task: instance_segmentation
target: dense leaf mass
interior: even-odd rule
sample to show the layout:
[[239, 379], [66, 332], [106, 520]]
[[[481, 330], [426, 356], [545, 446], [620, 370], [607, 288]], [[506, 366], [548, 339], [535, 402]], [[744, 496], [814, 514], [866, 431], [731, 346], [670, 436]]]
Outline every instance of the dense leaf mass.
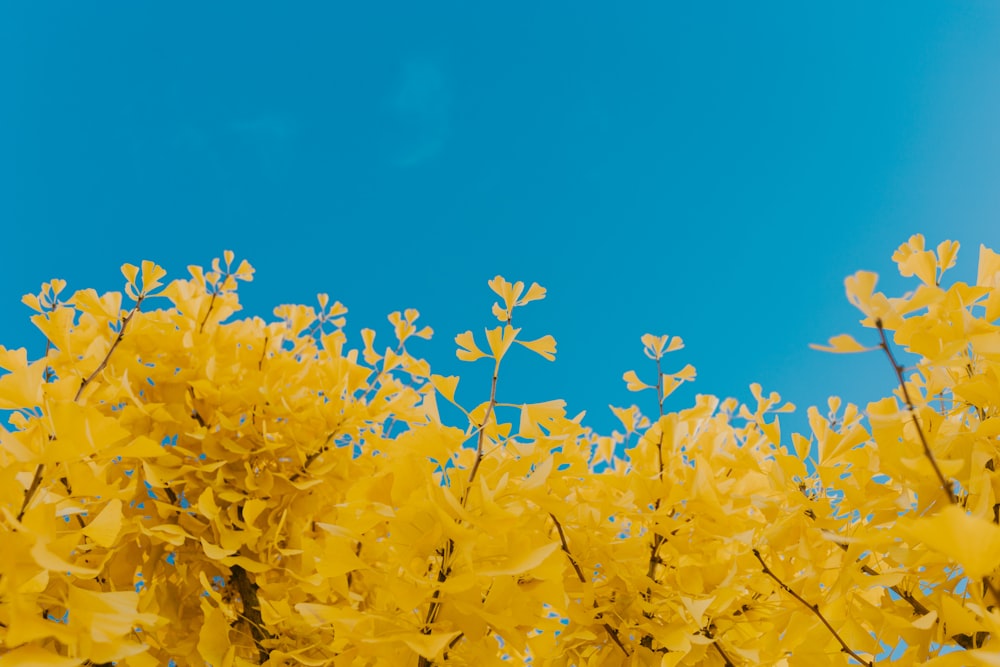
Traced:
[[[208, 270], [190, 266], [190, 278], [163, 284], [164, 271], [151, 262], [124, 266], [125, 293], [65, 292], [65, 282], [55, 279], [24, 299], [48, 344], [43, 358], [0, 347], [0, 407], [11, 415], [0, 431], [0, 667], [101, 665], [470, 665], [839, 665], [893, 661], [947, 666], [1000, 664], [1000, 476], [997, 472], [1000, 421], [1000, 255], [982, 246], [976, 285], [941, 283], [959, 248], [954, 242], [927, 249], [917, 234], [893, 256], [903, 274], [920, 281], [912, 292], [894, 299], [876, 291], [876, 274], [861, 271], [846, 280], [848, 298], [864, 313], [862, 342], [844, 333], [820, 349], [867, 353], [899, 382], [896, 392], [861, 409], [832, 398], [828, 414], [809, 408], [810, 434], [782, 434], [778, 415], [795, 408], [754, 384], [752, 405], [700, 394], [688, 408], [668, 413], [663, 400], [695, 375], [694, 367], [669, 361], [684, 346], [680, 337], [644, 335], [647, 370], [627, 371], [623, 380], [653, 408], [613, 407], [623, 432], [597, 435], [558, 400], [524, 405], [497, 400], [497, 382], [504, 356], [526, 350], [554, 360], [557, 342], [548, 334], [529, 340], [515, 324], [517, 309], [546, 296], [543, 287], [493, 279], [495, 329], [456, 336], [458, 358], [492, 363], [492, 386], [476, 406], [462, 406], [455, 395], [459, 378], [437, 376], [407, 346], [432, 334], [413, 309], [389, 315], [396, 341], [380, 349], [371, 330], [363, 330], [361, 349], [347, 349], [344, 306], [320, 294], [317, 306], [280, 306], [274, 322], [238, 318], [237, 282], [252, 279], [254, 269], [227, 253]], [[458, 426], [442, 423], [437, 401], [453, 402], [468, 419]]]

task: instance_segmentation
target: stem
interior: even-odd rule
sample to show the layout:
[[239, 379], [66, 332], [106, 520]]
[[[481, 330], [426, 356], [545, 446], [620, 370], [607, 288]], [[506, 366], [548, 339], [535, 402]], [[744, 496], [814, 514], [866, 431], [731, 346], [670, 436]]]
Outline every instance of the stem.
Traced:
[[797, 600], [811, 611], [824, 625], [830, 632], [842, 647], [842, 651], [846, 653], [863, 665], [870, 667], [875, 663], [864, 660], [855, 652], [849, 647], [839, 634], [820, 611], [818, 605], [809, 603], [780, 579], [767, 565], [761, 556], [759, 551], [756, 548], [751, 551], [761, 565], [763, 573], [770, 577], [786, 592]]
[[465, 507], [474, 481], [481, 463], [484, 456], [485, 427], [492, 415], [496, 404], [496, 392], [498, 377], [499, 364], [498, 363], [492, 376], [490, 397], [478, 435], [476, 456], [469, 475], [468, 483], [461, 501], [461, 505]]
[[[663, 401], [665, 400], [661, 367], [661, 360], [657, 357], [656, 362], [657, 377], [656, 382], [656, 391], [658, 399], [658, 407], [660, 426], [660, 431], [657, 445], [658, 467], [658, 480], [662, 486], [664, 469], [663, 446], [663, 435], [662, 422], [664, 415]], [[650, 554], [647, 569], [647, 578], [656, 583], [656, 566], [661, 562], [658, 553], [659, 549], [666, 540], [660, 533], [654, 532], [652, 542], [650, 546]], [[640, 645], [652, 649], [653, 636], [649, 634], [645, 634], [640, 641]], [[650, 603], [652, 595], [651, 585], [642, 594], [643, 601]], [[662, 500], [658, 494], [654, 502], [654, 512], [659, 510]], [[644, 611], [643, 615], [648, 619], [653, 619], [653, 614], [649, 611]]]
[[[104, 357], [98, 366], [87, 378], [83, 379], [74, 397], [74, 401], [78, 401], [84, 390], [108, 364], [111, 356], [124, 337], [128, 325], [134, 316], [138, 312], [145, 295], [140, 293], [135, 304], [126, 317], [122, 321], [118, 334]], [[32, 481], [25, 493], [22, 504], [17, 516], [18, 522], [22, 519], [31, 501], [41, 484], [45, 465], [40, 463], [36, 468]], [[48, 344], [47, 346], [46, 357], [48, 352]]]
[[[714, 647], [720, 655], [724, 662], [724, 667], [735, 667], [735, 665], [721, 646], [718, 641], [713, 641], [713, 645]], [[707, 638], [715, 640], [716, 638], [709, 628], [704, 629], [704, 634]]]
[[238, 565], [233, 565], [230, 569], [231, 573], [230, 581], [236, 588], [241, 598], [243, 610], [241, 615], [248, 623], [259, 657], [259, 664], [263, 664], [270, 658], [270, 650], [263, 646], [263, 641], [272, 638], [264, 626], [262, 618], [256, 583], [251, 581], [245, 569]]
[[876, 317], [875, 324], [881, 339], [880, 346], [885, 352], [895, 372], [912, 421], [915, 426], [925, 454], [931, 465], [949, 502], [956, 505], [958, 501], [955, 495], [951, 484], [945, 478], [937, 463], [921, 425], [916, 412], [915, 406], [911, 398], [903, 376], [903, 368], [896, 360], [889, 345], [882, 320]]
[[[499, 365], [497, 364], [492, 377], [490, 397], [478, 435], [476, 456], [469, 477], [467, 485], [460, 502], [462, 507], [466, 507], [472, 486], [484, 455], [485, 427], [492, 415], [496, 402], [496, 393]], [[444, 548], [440, 551], [441, 558], [436, 577], [438, 583], [446, 583], [451, 571], [451, 566], [450, 562], [455, 549], [454, 539], [449, 538]], [[440, 588], [435, 588], [432, 594], [431, 600], [421, 633], [430, 634], [431, 630], [430, 626], [435, 622], [440, 611], [441, 603]], [[420, 656], [417, 667], [430, 667], [433, 663], [430, 659]]]
[[[559, 535], [562, 551], [566, 554], [578, 578], [581, 583], [586, 583], [587, 580], [579, 564], [571, 552], [569, 548], [563, 528], [561, 524], [553, 514], [549, 513], [550, 518], [552, 519]], [[626, 657], [631, 656], [630, 652], [622, 642], [617, 629], [613, 628], [609, 623], [601, 618], [601, 614], [598, 614], [597, 619], [601, 621], [603, 627], [611, 638], [614, 643], [619, 647]], [[595, 599], [594, 607], [598, 606]]]

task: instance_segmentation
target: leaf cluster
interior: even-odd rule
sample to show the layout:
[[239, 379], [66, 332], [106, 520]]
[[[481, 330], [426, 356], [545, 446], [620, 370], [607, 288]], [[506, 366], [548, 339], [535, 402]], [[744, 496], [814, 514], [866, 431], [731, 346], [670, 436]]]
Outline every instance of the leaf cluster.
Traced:
[[[894, 659], [937, 666], [998, 664], [1000, 541], [1000, 331], [1000, 255], [982, 247], [976, 285], [941, 283], [959, 248], [948, 241], [929, 251], [918, 234], [893, 255], [903, 274], [921, 282], [902, 298], [876, 292], [876, 275], [862, 271], [846, 280], [848, 297], [862, 312], [870, 344], [840, 334], [821, 350], [876, 353], [899, 382], [895, 393], [861, 408], [831, 397], [828, 415], [809, 407], [810, 434], [782, 434], [780, 416], [795, 407], [754, 384], [751, 404], [699, 394], [691, 406], [668, 412], [665, 401], [678, 386], [696, 379], [693, 366], [667, 363], [685, 345], [679, 337], [645, 334], [640, 342], [656, 373], [625, 372], [628, 389], [655, 395], [648, 416], [636, 405], [612, 408], [623, 429], [598, 435], [559, 400], [525, 405], [498, 399], [502, 363], [515, 344], [553, 361], [557, 344], [550, 334], [527, 340], [513, 324], [519, 308], [547, 296], [543, 287], [493, 279], [495, 328], [456, 336], [458, 359], [493, 363], [492, 381], [473, 405], [459, 399], [459, 378], [438, 376], [406, 347], [433, 334], [413, 309], [389, 315], [394, 344], [379, 349], [374, 329], [362, 330], [360, 350], [347, 347], [345, 306], [320, 293], [316, 306], [281, 305], [272, 320], [239, 318], [238, 282], [253, 279], [253, 267], [229, 254], [164, 286], [165, 271], [151, 262], [123, 266], [124, 294], [80, 290], [63, 300], [66, 283], [55, 279], [24, 299], [48, 345], [42, 358], [0, 347], [0, 407], [11, 415], [0, 436], [0, 667], [38, 665], [332, 665], [845, 665]], [[458, 426], [441, 421], [438, 399], [455, 404], [465, 416]], [[901, 350], [917, 360], [905, 369], [898, 360]]]

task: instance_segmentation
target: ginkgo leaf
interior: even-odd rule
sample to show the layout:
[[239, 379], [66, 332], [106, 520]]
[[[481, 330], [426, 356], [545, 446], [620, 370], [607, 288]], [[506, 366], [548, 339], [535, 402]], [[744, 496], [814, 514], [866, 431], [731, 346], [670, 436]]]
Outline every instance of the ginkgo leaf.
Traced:
[[514, 555], [504, 562], [494, 565], [477, 568], [477, 574], [481, 576], [491, 576], [520, 575], [540, 566], [545, 560], [560, 548], [560, 544], [556, 542], [551, 542], [526, 553]]
[[924, 283], [930, 285], [935, 284], [937, 273], [937, 259], [932, 251], [924, 250], [924, 237], [920, 234], [915, 234], [906, 243], [902, 244], [892, 256], [893, 261], [897, 263], [901, 275], [908, 277], [915, 275]]
[[866, 347], [857, 341], [849, 334], [840, 334], [830, 338], [828, 345], [810, 344], [808, 347], [821, 351], [836, 353], [851, 353], [866, 352], [879, 349], [879, 346]]
[[566, 403], [562, 399], [540, 403], [522, 405], [519, 429], [519, 434], [524, 437], [543, 437], [544, 433], [538, 428], [538, 424], [544, 424], [552, 419], [564, 416]]
[[499, 363], [511, 346], [520, 330], [519, 328], [514, 328], [509, 325], [492, 329], [486, 331], [487, 341], [492, 353], [492, 357]]
[[205, 662], [211, 665], [221, 667], [225, 666], [227, 654], [232, 647], [229, 637], [229, 624], [221, 610], [204, 601], [200, 604], [205, 614], [201, 624], [197, 647], [198, 653]]
[[135, 288], [139, 273], [139, 267], [128, 263], [126, 263], [121, 266], [121, 272], [129, 284]]
[[161, 280], [167, 273], [165, 269], [148, 260], [141, 261], [142, 289], [147, 295], [162, 284]]
[[638, 407], [634, 405], [627, 409], [616, 407], [610, 404], [609, 407], [622, 424], [627, 434], [634, 432], [638, 414]]
[[528, 290], [517, 302], [518, 305], [524, 305], [530, 302], [544, 299], [546, 296], [546, 289], [537, 283], [532, 283]]
[[466, 331], [456, 336], [455, 341], [459, 348], [456, 352], [456, 356], [463, 361], [475, 361], [482, 358], [491, 356], [479, 349], [474, 340], [472, 331]]
[[515, 341], [519, 344], [537, 353], [549, 361], [554, 361], [556, 352], [556, 341], [554, 337], [550, 335], [546, 335], [533, 341], [523, 341], [519, 340]]
[[111, 499], [105, 506], [83, 529], [83, 533], [92, 539], [100, 546], [109, 547], [114, 544], [121, 530], [123, 521], [122, 510], [123, 505], [120, 499]]
[[434, 388], [451, 403], [455, 403], [455, 394], [459, 380], [459, 376], [449, 376], [431, 375], [431, 382]]
[[[948, 505], [935, 515], [925, 518], [900, 520], [899, 525], [900, 532], [960, 564], [968, 576], [978, 579], [992, 572], [1000, 563], [1000, 527], [987, 519], [971, 515], [959, 506]], [[968, 536], [976, 536], [973, 541]]]
[[376, 643], [395, 641], [401, 641], [420, 656], [430, 660], [437, 658], [454, 638], [460, 635], [461, 631], [453, 631], [444, 633], [433, 633], [426, 634], [418, 632], [406, 632], [389, 634], [363, 640], [367, 642]]
[[68, 561], [56, 554], [50, 551], [45, 543], [41, 541], [37, 541], [30, 550], [30, 554], [32, 558], [38, 566], [52, 571], [67, 572], [83, 578], [92, 578], [96, 576], [100, 573], [99, 569], [82, 566]]
[[78, 667], [88, 661], [82, 658], [66, 657], [37, 645], [25, 645], [6, 651], [0, 655], [0, 667]]
[[628, 390], [633, 392], [653, 388], [653, 387], [644, 383], [639, 380], [635, 370], [630, 370], [623, 374], [623, 380], [626, 382]]

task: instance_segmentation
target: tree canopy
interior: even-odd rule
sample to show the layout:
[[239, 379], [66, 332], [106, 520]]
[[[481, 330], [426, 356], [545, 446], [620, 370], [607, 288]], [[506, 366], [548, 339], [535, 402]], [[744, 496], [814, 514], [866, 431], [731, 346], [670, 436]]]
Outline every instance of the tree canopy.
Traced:
[[[517, 352], [554, 360], [556, 340], [517, 328], [518, 310], [547, 296], [543, 287], [493, 278], [495, 327], [456, 336], [458, 359], [493, 367], [491, 390], [474, 406], [456, 401], [458, 378], [437, 375], [411, 349], [433, 334], [413, 309], [389, 314], [395, 340], [381, 347], [367, 328], [357, 349], [347, 346], [345, 306], [320, 293], [316, 305], [281, 305], [272, 320], [239, 318], [238, 283], [253, 278], [253, 268], [228, 252], [209, 269], [189, 267], [190, 277], [164, 284], [165, 271], [152, 262], [123, 266], [124, 293], [66, 292], [66, 281], [53, 280], [23, 300], [47, 343], [43, 357], [0, 347], [0, 408], [10, 415], [0, 434], [0, 667], [39, 665], [373, 665], [840, 665], [898, 661], [946, 666], [1000, 664], [1000, 473], [1000, 255], [981, 246], [976, 285], [944, 281], [959, 246], [947, 241], [930, 250], [916, 234], [892, 256], [903, 276], [916, 278], [914, 290], [895, 298], [876, 291], [876, 274], [862, 271], [846, 279], [847, 298], [862, 312], [863, 334], [835, 336], [821, 348], [836, 353], [867, 353], [899, 382], [895, 392], [862, 408], [838, 398], [808, 410], [809, 434], [782, 433], [780, 416], [795, 407], [754, 384], [752, 404], [700, 394], [687, 408], [667, 412], [664, 399], [695, 376], [694, 366], [673, 360], [685, 344], [675, 335], [642, 335], [647, 364], [623, 375], [643, 406], [613, 407], [622, 431], [598, 435], [559, 400], [524, 405], [497, 392], [504, 358]], [[457, 425], [441, 420], [439, 401], [455, 404], [466, 418]]]

